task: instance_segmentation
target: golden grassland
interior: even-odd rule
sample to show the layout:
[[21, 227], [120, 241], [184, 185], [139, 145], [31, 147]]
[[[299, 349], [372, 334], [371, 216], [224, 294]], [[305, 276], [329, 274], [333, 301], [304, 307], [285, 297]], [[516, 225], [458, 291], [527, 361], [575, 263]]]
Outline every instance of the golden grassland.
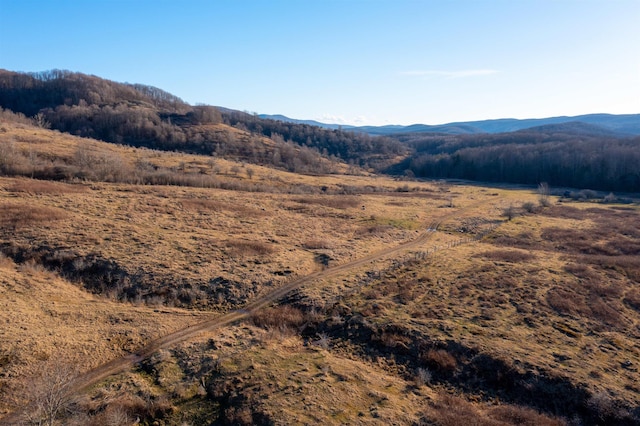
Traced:
[[[640, 362], [640, 310], [638, 286], [640, 275], [638, 207], [587, 205], [553, 206], [535, 215], [522, 216], [504, 224], [479, 242], [444, 250], [422, 261], [414, 261], [380, 274], [380, 278], [342, 283], [332, 309], [340, 315], [342, 323], [356, 320], [373, 330], [378, 352], [413, 353], [419, 364], [432, 369], [443, 383], [465, 383], [471, 370], [478, 369], [472, 357], [485, 356], [502, 369], [472, 380], [496, 381], [496, 386], [478, 386], [479, 392], [508, 400], [509, 395], [502, 389], [521, 386], [532, 391], [516, 401], [534, 400], [546, 392], [553, 394], [552, 382], [540, 386], [541, 377], [563, 380], [580, 389], [586, 389], [594, 399], [589, 402], [602, 412], [609, 410], [622, 418], [640, 405], [640, 390], [637, 379]], [[346, 341], [358, 339], [343, 335], [328, 322], [324, 327]], [[306, 304], [318, 303], [318, 295], [305, 291]], [[509, 375], [526, 383], [519, 385], [498, 375]], [[372, 344], [359, 341], [360, 351]], [[623, 403], [614, 407], [612, 400]], [[621, 420], [612, 415], [610, 421]]]
[[151, 340], [198, 321], [203, 316], [198, 312], [169, 308], [157, 309], [113, 302], [87, 293], [77, 286], [35, 263], [16, 264], [5, 256], [0, 256], [0, 338], [2, 342], [0, 348], [0, 409], [3, 413], [23, 403], [24, 392], [39, 364], [50, 362], [75, 363], [82, 372], [113, 358], [121, 356]]
[[[346, 262], [390, 244], [411, 237], [423, 224], [442, 194], [431, 184], [415, 184], [412, 189], [424, 195], [396, 202], [394, 196], [369, 194], [373, 192], [388, 193], [397, 190], [399, 184], [391, 179], [357, 176], [306, 176], [255, 166], [242, 165], [225, 160], [117, 146], [24, 126], [13, 126], [0, 135], [26, 158], [49, 159], [56, 162], [71, 163], [88, 158], [103, 164], [107, 157], [111, 166], [128, 167], [143, 161], [174, 175], [190, 175], [197, 185], [198, 175], [241, 190], [77, 181], [70, 183], [53, 182], [19, 178], [0, 181], [4, 227], [13, 233], [7, 243], [13, 252], [55, 258], [58, 264], [77, 275], [94, 264], [96, 256], [116, 262], [120, 283], [99, 291], [117, 299], [155, 299], [156, 303], [210, 307], [241, 303], [265, 287], [274, 286], [294, 276], [306, 274], [329, 263]], [[234, 284], [217, 292], [210, 290], [212, 279], [215, 283]], [[140, 283], [122, 283], [122, 276]]]
[[[436, 223], [439, 229], [417, 246], [299, 290], [276, 308], [268, 308], [250, 322], [205, 334], [200, 339], [160, 351], [135, 370], [107, 380], [76, 403], [84, 414], [65, 420], [79, 424], [132, 423], [136, 417], [160, 424], [207, 424], [214, 420], [231, 423], [350, 424], [561, 424], [574, 414], [552, 404], [559, 391], [583, 419], [625, 420], [640, 403], [637, 375], [640, 364], [640, 244], [638, 207], [589, 203], [559, 203], [527, 213], [520, 206], [538, 201], [535, 191], [425, 182], [403, 182], [362, 172], [357, 175], [306, 176], [222, 159], [117, 146], [27, 126], [3, 123], [0, 143], [22, 161], [43, 167], [43, 158], [57, 164], [109, 158], [110, 166], [129, 168], [129, 177], [144, 167], [183, 178], [182, 185], [140, 185], [128, 178], [108, 183], [95, 178], [58, 182], [20, 177], [0, 177], [0, 271], [1, 336], [0, 359], [0, 411], [12, 411], [29, 397], [23, 387], [42, 366], [53, 361], [74, 362], [83, 371], [133, 351], [152, 339], [241, 305], [291, 280], [331, 266], [343, 264], [419, 237]], [[512, 206], [519, 214], [509, 221], [503, 213]]]
[[[200, 285], [206, 286], [213, 280], [231, 281], [255, 286], [239, 301], [259, 292], [263, 286], [274, 286], [294, 276], [305, 275], [321, 267], [318, 258], [322, 254], [330, 264], [353, 260], [392, 244], [414, 237], [440, 201], [429, 198], [416, 198], [393, 204], [393, 195], [354, 195], [338, 196], [259, 193], [195, 188], [94, 183], [69, 185], [58, 183], [45, 190], [43, 183], [21, 179], [0, 179], [0, 195], [4, 229], [12, 236], [3, 240], [14, 251], [27, 253], [43, 249], [50, 256], [68, 259], [78, 264], [89, 256], [112, 260], [130, 276], [142, 276], [140, 293], [144, 296], [165, 296], [161, 303], [179, 303], [175, 297], [167, 299], [168, 286], [185, 279], [191, 282], [192, 298], [202, 306], [218, 304], [217, 295], [196, 293]], [[113, 293], [113, 297], [122, 298], [122, 294]]]
[[[161, 350], [136, 370], [116, 377], [89, 393], [80, 404], [102, 413], [101, 422], [111, 418], [116, 407], [125, 412], [153, 412], [163, 425], [206, 424], [214, 419], [223, 424], [387, 424], [436, 424], [451, 425], [472, 422], [476, 424], [500, 426], [512, 424], [537, 425], [562, 425], [562, 421], [522, 406], [492, 402], [472, 401], [445, 388], [428, 382], [429, 378], [404, 375], [394, 363], [382, 357], [372, 360], [352, 356], [341, 349], [329, 338], [302, 339], [296, 329], [286, 325], [259, 327], [248, 324], [231, 327], [209, 336], [180, 345], [170, 350]], [[107, 405], [109, 400], [111, 412], [103, 407]]]

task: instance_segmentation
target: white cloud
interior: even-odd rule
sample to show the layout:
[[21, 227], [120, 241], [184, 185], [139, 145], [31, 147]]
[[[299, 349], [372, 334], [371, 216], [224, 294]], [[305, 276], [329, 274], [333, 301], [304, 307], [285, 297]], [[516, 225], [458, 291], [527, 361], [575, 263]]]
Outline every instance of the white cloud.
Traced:
[[334, 124], [351, 125], [363, 125], [367, 124], [370, 120], [366, 116], [362, 115], [350, 118], [342, 116], [335, 115], [329, 114], [324, 114], [315, 120], [324, 123]]
[[499, 71], [491, 69], [470, 69], [468, 70], [449, 71], [445, 70], [413, 70], [400, 72], [399, 74], [404, 76], [427, 77], [433, 76], [440, 77], [449, 78], [447, 79], [461, 78], [490, 75], [498, 73]]

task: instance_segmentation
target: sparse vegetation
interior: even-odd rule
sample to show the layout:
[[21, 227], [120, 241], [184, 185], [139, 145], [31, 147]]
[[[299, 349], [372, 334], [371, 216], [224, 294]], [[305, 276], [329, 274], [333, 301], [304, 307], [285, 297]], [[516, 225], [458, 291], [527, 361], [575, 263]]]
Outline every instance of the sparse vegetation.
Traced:
[[27, 391], [28, 399], [32, 405], [32, 409], [26, 412], [26, 416], [28, 421], [33, 424], [52, 426], [57, 423], [58, 416], [63, 415], [66, 410], [68, 410], [73, 402], [73, 397], [70, 386], [78, 374], [77, 370], [75, 366], [54, 360], [50, 360], [40, 366], [35, 376], [28, 385]]

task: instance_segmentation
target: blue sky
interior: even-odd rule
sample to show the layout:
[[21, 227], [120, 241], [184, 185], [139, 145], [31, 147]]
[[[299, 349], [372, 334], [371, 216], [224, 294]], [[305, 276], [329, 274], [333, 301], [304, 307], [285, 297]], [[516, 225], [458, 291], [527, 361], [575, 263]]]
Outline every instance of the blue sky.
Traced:
[[255, 112], [346, 124], [430, 124], [496, 118], [531, 118], [592, 113], [640, 113], [640, 0], [442, 0], [438, 1], [378, 0], [275, 1], [119, 0], [0, 0], [0, 68], [16, 71], [39, 71], [56, 68], [82, 72], [121, 82], [149, 84], [168, 91], [193, 104], [202, 103]]

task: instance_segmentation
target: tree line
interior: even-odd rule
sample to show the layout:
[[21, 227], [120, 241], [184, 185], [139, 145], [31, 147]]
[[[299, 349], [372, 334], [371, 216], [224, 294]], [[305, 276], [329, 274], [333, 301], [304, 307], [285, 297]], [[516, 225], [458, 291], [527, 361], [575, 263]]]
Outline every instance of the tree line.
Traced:
[[372, 136], [365, 133], [350, 132], [339, 129], [328, 129], [310, 125], [293, 123], [261, 118], [255, 115], [237, 111], [223, 111], [222, 116], [225, 123], [237, 127], [272, 138], [281, 137], [298, 145], [313, 148], [321, 152], [325, 155], [334, 156], [347, 162], [353, 162], [362, 166], [378, 168], [382, 165], [388, 165], [390, 160], [400, 155], [408, 153], [407, 147], [392, 138], [380, 136]]
[[480, 181], [513, 183], [534, 185], [543, 182], [556, 186], [612, 191], [640, 192], [640, 137], [620, 137], [583, 133], [563, 133], [529, 130], [493, 135], [404, 135], [398, 137], [414, 150], [414, 154], [395, 169], [420, 177], [439, 178], [453, 178]]

